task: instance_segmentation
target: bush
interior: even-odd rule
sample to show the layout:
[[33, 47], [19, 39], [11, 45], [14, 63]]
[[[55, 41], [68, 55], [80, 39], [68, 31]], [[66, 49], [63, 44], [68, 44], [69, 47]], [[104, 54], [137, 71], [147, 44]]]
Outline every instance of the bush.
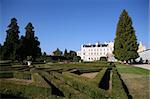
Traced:
[[35, 83], [37, 85], [42, 87], [51, 88], [51, 87], [41, 76], [37, 73], [32, 73], [32, 79]]
[[29, 72], [19, 72], [15, 71], [13, 74], [14, 78], [19, 79], [31, 80], [31, 73]]
[[103, 79], [102, 78], [104, 75], [107, 69], [108, 68], [103, 68], [103, 69], [99, 71], [99, 72], [93, 80], [92, 78], [92, 82], [96, 84], [98, 87], [99, 82]]
[[[65, 96], [66, 97], [70, 99], [70, 98], [73, 99], [71, 98], [78, 99], [87, 99], [85, 98], [90, 99], [92, 99], [90, 97], [78, 91], [71, 87], [67, 84], [66, 85], [65, 81], [61, 75], [61, 74], [54, 72], [52, 73], [53, 75], [49, 74], [46, 72], [41, 72], [42, 75], [50, 82], [57, 88], [61, 90]], [[59, 76], [59, 79], [57, 79], [56, 80], [56, 75]], [[53, 76], [54, 75], [55, 75], [55, 77]], [[59, 80], [60, 79], [62, 80]]]
[[99, 98], [97, 99], [102, 98], [107, 98], [106, 95], [106, 94], [105, 90], [99, 88], [95, 86], [96, 85], [91, 82], [89, 82], [84, 79], [80, 79], [76, 77], [72, 77], [72, 75], [69, 75], [69, 74], [65, 72], [66, 73], [63, 73], [65, 81], [66, 81], [66, 83], [78, 90], [82, 92], [87, 94], [88, 95], [93, 98]]
[[13, 72], [9, 71], [1, 71], [0, 74], [0, 78], [13, 78]]
[[19, 85], [17, 81], [1, 81], [0, 88], [0, 94], [9, 95], [11, 95], [19, 97], [32, 98], [47, 97], [50, 95], [51, 95], [51, 89], [49, 88], [38, 87], [32, 84], [24, 85], [23, 85], [20, 83]]
[[107, 57], [100, 57], [100, 61], [107, 61]]
[[125, 92], [121, 81], [118, 74], [117, 73], [117, 72], [116, 68], [113, 68], [112, 81], [112, 96], [115, 97], [119, 98], [120, 99], [127, 99], [128, 98]]

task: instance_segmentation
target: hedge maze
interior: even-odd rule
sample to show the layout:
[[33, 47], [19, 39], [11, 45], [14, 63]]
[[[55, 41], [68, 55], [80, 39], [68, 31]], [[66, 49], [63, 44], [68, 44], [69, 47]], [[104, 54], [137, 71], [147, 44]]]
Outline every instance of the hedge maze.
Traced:
[[[120, 77], [114, 64], [112, 64], [105, 62], [96, 62], [98, 63], [92, 62], [94, 63], [72, 63], [66, 64], [62, 63], [42, 64], [38, 64], [31, 67], [23, 66], [5, 66], [1, 66], [0, 77], [0, 93], [2, 98], [8, 98], [12, 97], [19, 98], [39, 98], [46, 99], [44, 98], [51, 99], [105, 99], [109, 98], [116, 99], [125, 99], [129, 98], [129, 93], [126, 92], [123, 82]], [[92, 79], [87, 77], [81, 76], [81, 74], [88, 73], [92, 73], [97, 71], [97, 75], [93, 78]]]

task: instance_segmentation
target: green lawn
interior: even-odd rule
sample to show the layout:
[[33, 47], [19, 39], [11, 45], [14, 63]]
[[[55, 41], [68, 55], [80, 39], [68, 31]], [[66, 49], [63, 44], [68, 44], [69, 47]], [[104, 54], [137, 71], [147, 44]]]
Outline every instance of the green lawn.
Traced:
[[137, 67], [134, 67], [130, 65], [126, 65], [120, 64], [116, 66], [118, 67], [117, 68], [120, 73], [125, 73], [134, 74], [145, 75], [149, 75], [150, 73], [150, 71], [148, 70]]
[[[135, 67], [128, 65], [116, 64], [116, 67], [113, 67], [113, 63], [111, 66], [110, 63], [104, 62], [91, 62], [87, 63], [57, 63], [37, 64], [32, 66], [28, 69], [20, 67], [11, 67], [16, 69], [9, 71], [0, 71], [0, 76], [2, 76], [1, 82], [3, 85], [0, 89], [0, 94], [5, 94], [6, 92], [10, 93], [17, 92], [14, 95], [19, 94], [21, 95], [20, 96], [29, 95], [29, 93], [24, 94], [24, 92], [27, 92], [33, 89], [35, 89], [33, 97], [40, 93], [38, 92], [44, 90], [42, 91], [46, 93], [41, 93], [41, 95], [48, 97], [55, 96], [59, 96], [62, 98], [77, 97], [82, 99], [83, 97], [96, 98], [98, 97], [118, 99], [126, 99], [128, 98], [119, 75], [118, 76], [118, 71], [121, 76], [121, 77], [129, 90], [130, 95], [132, 95], [134, 99], [148, 99], [149, 93], [149, 79], [150, 75], [148, 70], [143, 69]], [[28, 72], [31, 74], [31, 78], [28, 82], [32, 82], [34, 87], [30, 89], [30, 86], [26, 83], [24, 81], [25, 85], [21, 85], [20, 83], [16, 83], [13, 82], [13, 79], [11, 80], [8, 79], [13, 77], [13, 78], [22, 80], [22, 78], [25, 78], [29, 76], [24, 72]], [[95, 71], [99, 73], [95, 76], [96, 77], [91, 79], [89, 78], [83, 77], [77, 72], [84, 73], [90, 73], [95, 72]], [[15, 87], [18, 85], [19, 90], [18, 88], [15, 92]], [[60, 93], [57, 93], [56, 89], [60, 91]], [[3, 79], [7, 79], [4, 83]], [[63, 95], [59, 95], [62, 91]], [[7, 86], [6, 82], [10, 84]], [[8, 89], [8, 91], [6, 90], [4, 89]], [[45, 92], [50, 92], [50, 95], [49, 93]], [[12, 86], [14, 87], [9, 87]]]
[[132, 95], [133, 99], [149, 99], [150, 97], [149, 95], [150, 91], [150, 84], [149, 86], [150, 80], [150, 71], [148, 70], [136, 67], [134, 67], [130, 65], [117, 64], [116, 66], [118, 71], [121, 76], [121, 77], [127, 86], [129, 90], [129, 93]]

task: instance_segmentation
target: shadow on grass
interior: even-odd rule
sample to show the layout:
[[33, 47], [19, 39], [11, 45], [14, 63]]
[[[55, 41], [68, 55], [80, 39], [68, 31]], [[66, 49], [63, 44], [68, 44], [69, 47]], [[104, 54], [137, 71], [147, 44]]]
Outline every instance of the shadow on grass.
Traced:
[[61, 91], [57, 88], [50, 82], [44, 77], [43, 77], [46, 82], [52, 87], [52, 95], [61, 96], [61, 97], [65, 97], [62, 91]]
[[112, 69], [113, 68], [108, 68], [105, 73], [99, 84], [99, 88], [107, 90], [109, 89], [109, 84], [110, 76], [110, 72]]

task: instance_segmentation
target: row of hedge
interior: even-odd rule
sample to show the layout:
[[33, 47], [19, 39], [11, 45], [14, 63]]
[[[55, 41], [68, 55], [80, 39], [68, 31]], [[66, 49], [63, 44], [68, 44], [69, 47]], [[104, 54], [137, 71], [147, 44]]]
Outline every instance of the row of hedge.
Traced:
[[51, 88], [51, 86], [41, 77], [42, 76], [37, 73], [32, 73], [32, 79], [37, 86], [45, 87], [46, 88]]
[[103, 68], [103, 69], [99, 71], [99, 72], [96, 76], [96, 77], [91, 80], [93, 81], [91, 82], [96, 83], [94, 84], [98, 86], [100, 81], [103, 79], [102, 78], [104, 75], [107, 69], [108, 68]]
[[[38, 87], [32, 84], [30, 84], [24, 85], [20, 83], [20, 84], [16, 81], [12, 81], [6, 80], [8, 81], [3, 80], [2, 82], [1, 80], [0, 89], [0, 94], [9, 95], [17, 96], [18, 97], [33, 98], [42, 98], [40, 97], [44, 98], [49, 97], [50, 93], [51, 95], [51, 90], [50, 88]], [[3, 98], [5, 98], [4, 96]]]
[[62, 91], [65, 97], [71, 99], [69, 98], [74, 99], [92, 99], [90, 97], [85, 94], [82, 93], [77, 90], [76, 90], [67, 84], [65, 83], [66, 82], [55, 78], [54, 76], [49, 74], [49, 73], [41, 71], [40, 74], [43, 76], [52, 84], [57, 88]]
[[82, 92], [87, 94], [88, 95], [93, 98], [99, 98], [97, 99], [102, 98], [108, 98], [106, 91], [95, 86], [95, 84], [91, 84], [93, 83], [86, 81], [88, 80], [82, 79], [81, 79], [78, 77], [73, 76], [69, 74], [66, 72], [64, 72], [63, 75], [64, 78], [67, 84], [68, 84], [74, 88]]
[[33, 79], [31, 77], [31, 73], [29, 72], [20, 72], [16, 71], [14, 72], [13, 73], [13, 77], [17, 79], [22, 79], [29, 80]]
[[11, 71], [0, 71], [0, 78], [13, 78], [13, 72]]
[[25, 72], [11, 71], [1, 71], [0, 74], [0, 78], [13, 78], [20, 79], [31, 80], [31, 73], [29, 72]]
[[112, 78], [112, 92], [111, 90], [112, 97], [114, 97], [120, 99], [127, 99], [128, 98], [125, 91], [121, 81], [117, 72], [117, 70], [118, 69], [114, 68], [111, 70], [113, 71]]

